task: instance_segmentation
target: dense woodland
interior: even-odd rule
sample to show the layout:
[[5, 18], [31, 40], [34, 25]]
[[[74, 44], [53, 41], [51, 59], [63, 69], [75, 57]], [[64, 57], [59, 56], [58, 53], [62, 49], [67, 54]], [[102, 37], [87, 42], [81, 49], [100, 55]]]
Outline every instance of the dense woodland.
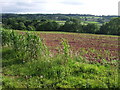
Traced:
[[[21, 30], [36, 31], [59, 31], [70, 32], [85, 33], [100, 34], [117, 35], [118, 35], [120, 31], [120, 27], [119, 22], [120, 24], [120, 18], [116, 16], [99, 16], [89, 15], [71, 14], [4, 14], [3, 13], [2, 18], [3, 27], [9, 29]], [[101, 25], [94, 23], [89, 23], [85, 24], [84, 22], [86, 21], [92, 21], [99, 22]], [[60, 22], [65, 22], [62, 24], [58, 23]]]

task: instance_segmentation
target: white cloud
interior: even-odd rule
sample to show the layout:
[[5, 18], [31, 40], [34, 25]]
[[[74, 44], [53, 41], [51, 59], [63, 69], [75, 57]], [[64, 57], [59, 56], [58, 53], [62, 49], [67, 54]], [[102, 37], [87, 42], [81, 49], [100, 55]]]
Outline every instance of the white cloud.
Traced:
[[84, 11], [89, 11], [90, 13], [97, 14], [108, 14], [106, 15], [111, 14], [109, 15], [116, 14], [117, 16], [118, 12], [118, 1], [120, 0], [90, 0], [88, 3], [88, 0], [86, 0], [82, 1], [86, 4], [81, 8], [84, 8]]
[[0, 3], [1, 8], [2, 6], [2, 11], [5, 12], [9, 12], [22, 13], [20, 12], [27, 13], [25, 12], [33, 13], [37, 13], [35, 12], [40, 13], [72, 13], [83, 14], [87, 14], [104, 15], [117, 15], [118, 13], [118, 1], [120, 0], [1, 0]]

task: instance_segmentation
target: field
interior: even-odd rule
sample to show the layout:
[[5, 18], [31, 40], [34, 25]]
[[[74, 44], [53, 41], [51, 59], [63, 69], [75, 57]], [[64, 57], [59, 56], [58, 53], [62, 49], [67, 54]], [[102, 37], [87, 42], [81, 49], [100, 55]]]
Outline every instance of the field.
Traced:
[[85, 23], [88, 23], [99, 24], [99, 22], [91, 21], [85, 21]]
[[[64, 39], [68, 40], [69, 45], [71, 46], [71, 51], [72, 49], [74, 53], [79, 52], [83, 52], [80, 50], [85, 50], [89, 51], [93, 54], [92, 57], [94, 58], [97, 53], [96, 54], [93, 52], [98, 52], [99, 55], [101, 55], [102, 58], [110, 60], [117, 60], [119, 59], [118, 54], [118, 49], [119, 51], [118, 44], [118, 37], [116, 36], [112, 36], [98, 35], [88, 34], [84, 34], [68, 33], [61, 34], [57, 33], [59, 34], [53, 33], [40, 33], [41, 38], [44, 38], [46, 44], [50, 49], [51, 50], [56, 53], [57, 51], [57, 47], [59, 47], [60, 46], [61, 38], [66, 38]], [[88, 55], [86, 53], [86, 58], [90, 53], [88, 52]], [[107, 55], [104, 54], [107, 52]], [[103, 58], [102, 56], [103, 54], [104, 56]]]
[[3, 33], [3, 47], [2, 51], [3, 57], [2, 56], [3, 70], [2, 74], [3, 76], [3, 88], [119, 88], [120, 86], [118, 82], [118, 71], [119, 59], [118, 52], [119, 48], [118, 41], [119, 36], [101, 35], [73, 33], [57, 32], [29, 32], [17, 31], [3, 30], [2, 35]]
[[64, 25], [65, 23], [65, 21], [55, 21], [61, 25]]

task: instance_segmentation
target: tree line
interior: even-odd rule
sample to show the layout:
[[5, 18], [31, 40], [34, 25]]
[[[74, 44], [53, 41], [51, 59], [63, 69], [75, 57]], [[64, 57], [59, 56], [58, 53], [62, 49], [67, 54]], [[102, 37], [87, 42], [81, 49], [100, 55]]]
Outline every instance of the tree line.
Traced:
[[18, 17], [16, 18], [3, 18], [2, 23], [3, 21], [3, 27], [9, 29], [21, 30], [36, 31], [59, 31], [70, 32], [85, 33], [100, 34], [115, 35], [119, 35], [120, 29], [120, 17], [116, 18], [110, 20], [110, 22], [105, 23], [101, 26], [96, 25], [98, 24], [94, 24], [88, 23], [87, 25], [83, 24], [82, 24], [80, 20], [75, 18], [71, 18], [67, 20], [66, 21], [64, 24], [60, 24], [54, 20], [44, 19], [39, 19], [41, 20], [35, 19], [28, 19], [24, 17], [20, 18]]

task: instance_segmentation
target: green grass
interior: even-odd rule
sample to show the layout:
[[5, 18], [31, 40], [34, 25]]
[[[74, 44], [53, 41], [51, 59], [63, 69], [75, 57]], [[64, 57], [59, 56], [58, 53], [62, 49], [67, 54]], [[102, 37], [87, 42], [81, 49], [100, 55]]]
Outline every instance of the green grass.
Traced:
[[98, 22], [94, 21], [82, 21], [81, 25], [82, 24], [83, 25], [87, 25], [89, 23], [93, 24], [97, 24], [99, 26], [103, 25], [102, 24]]
[[83, 16], [79, 18], [91, 18], [89, 19], [94, 18], [102, 18], [100, 17], [93, 17], [87, 16]]
[[[85, 35], [90, 36], [100, 36], [103, 37], [101, 36], [110, 37], [120, 37], [120, 36], [114, 35], [106, 35], [100, 34], [96, 34], [82, 33], [77, 33], [69, 32], [65, 32], [51, 31], [33, 31], [19, 30], [14, 30], [17, 32], [25, 32], [26, 33], [27, 32], [37, 34], [43, 33], [52, 34], [52, 33], [57, 34], [73, 34], [87, 36]], [[11, 30], [13, 29], [11, 29], [9, 30], [5, 30], [9, 32]], [[3, 27], [2, 30], [4, 30]]]
[[[109, 64], [104, 64], [108, 61], [105, 61], [105, 63], [101, 64], [93, 61], [92, 63], [89, 61], [88, 61], [83, 57], [79, 54], [77, 56], [73, 54], [71, 56], [69, 46], [66, 40], [63, 39], [62, 43], [62, 47], [58, 49], [62, 51], [61, 52], [55, 55], [51, 56], [52, 53], [50, 52], [49, 54], [46, 52], [41, 55], [40, 53], [45, 51], [46, 50], [41, 43], [40, 46], [35, 47], [38, 48], [43, 47], [43, 48], [44, 50], [40, 51], [39, 50], [38, 56], [40, 57], [36, 58], [28, 58], [30, 60], [23, 60], [27, 58], [26, 57], [22, 56], [23, 58], [17, 56], [21, 55], [24, 51], [23, 52], [21, 50], [15, 51], [15, 47], [14, 46], [19, 44], [15, 44], [17, 43], [22, 42], [26, 44], [22, 44], [19, 45], [21, 48], [28, 47], [31, 42], [28, 42], [25, 43], [24, 40], [21, 41], [21, 40], [16, 41], [16, 43], [13, 43], [11, 37], [9, 37], [11, 41], [9, 41], [9, 43], [12, 43], [11, 46], [6, 45], [8, 42], [5, 42], [5, 45], [4, 44], [2, 50], [3, 51], [1, 51], [3, 55], [2, 59], [3, 67], [2, 65], [3, 73], [3, 88], [117, 88], [120, 86], [118, 83], [118, 67], [116, 66], [112, 66]], [[27, 35], [24, 36], [26, 41], [26, 38], [33, 40], [34, 41], [36, 41], [37, 37], [35, 38], [34, 39], [34, 34], [32, 35], [28, 35], [31, 37], [29, 38], [27, 36]], [[6, 33], [6, 35], [10, 36], [10, 33]], [[39, 42], [34, 42], [34, 46], [35, 45]], [[20, 36], [17, 34], [14, 34], [17, 35], [16, 37]], [[29, 52], [25, 52], [27, 53], [30, 55], [32, 55], [28, 53]], [[21, 51], [20, 53], [16, 53], [20, 51]], [[8, 32], [10, 31], [6, 31], [4, 32]], [[32, 33], [31, 31], [29, 34]], [[35, 48], [32, 49], [36, 50]]]
[[62, 25], [64, 25], [66, 21], [55, 21], [58, 23]]
[[[40, 87], [45, 88], [67, 88], [118, 88], [117, 79], [118, 81], [118, 75], [116, 67], [111, 68], [110, 66], [99, 65], [95, 64], [91, 64], [79, 61], [78, 62], [78, 57], [77, 59], [73, 58], [74, 59], [68, 59], [68, 60], [67, 64], [64, 64], [64, 55], [60, 55], [55, 57], [49, 58], [48, 57], [30, 62], [20, 63], [17, 59], [13, 61], [15, 58], [11, 59], [12, 55], [14, 58], [14, 54], [10, 53], [11, 57], [7, 57], [7, 61], [4, 57], [3, 60], [3, 71], [4, 75], [3, 76], [3, 87], [18, 88], [24, 88], [28, 87], [29, 88], [36, 88]], [[19, 63], [14, 63], [16, 61]], [[6, 61], [9, 62], [9, 63], [6, 63]], [[13, 63], [10, 64], [10, 61], [11, 62]], [[7, 54], [6, 52], [7, 56], [9, 53]], [[9, 52], [8, 50], [7, 52]], [[3, 50], [4, 52], [4, 49]], [[4, 65], [5, 64], [7, 65]]]
[[[53, 34], [51, 33], [56, 34], [73, 34], [87, 36], [85, 35], [90, 36], [100, 36], [103, 37], [101, 36], [110, 37], [120, 37], [116, 35], [107, 35], [99, 34], [95, 34], [81, 33], [77, 33], [69, 32], [65, 32], [51, 31], [29, 31], [30, 34], [31, 33], [40, 34], [40, 33]], [[21, 32], [29, 32], [25, 30], [16, 30], [14, 31]], [[8, 31], [9, 31], [9, 30], [8, 29]]]
[[85, 21], [85, 23], [87, 23], [98, 24], [100, 22], [90, 21]]

